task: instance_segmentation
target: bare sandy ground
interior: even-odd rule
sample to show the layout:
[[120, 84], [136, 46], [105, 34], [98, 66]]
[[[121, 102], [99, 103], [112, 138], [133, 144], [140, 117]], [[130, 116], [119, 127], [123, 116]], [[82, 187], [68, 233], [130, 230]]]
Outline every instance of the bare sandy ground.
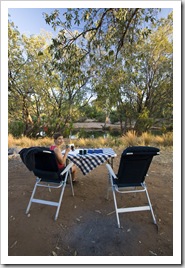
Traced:
[[[151, 215], [149, 211], [129, 213], [120, 216], [122, 229], [117, 229], [117, 224], [112, 195], [106, 201], [106, 197], [108, 182], [108, 176], [105, 164], [100, 166], [85, 176], [79, 170], [78, 173], [79, 182], [74, 185], [75, 195], [72, 198], [70, 186], [67, 185], [64, 195], [63, 202], [60, 211], [58, 220], [54, 222], [55, 208], [48, 206], [37, 204], [33, 204], [28, 215], [25, 212], [35, 181], [34, 175], [23, 164], [18, 156], [9, 157], [8, 174], [9, 195], [8, 210], [8, 252], [9, 256], [111, 256], [173, 256], [173, 168], [172, 150], [167, 149], [161, 151], [161, 155], [155, 157], [150, 167], [149, 174], [146, 181], [151, 200], [158, 225], [158, 230], [153, 223]], [[133, 202], [137, 204], [145, 201], [145, 196], [140, 194], [134, 195], [126, 196], [120, 200], [128, 206]], [[55, 190], [49, 191], [45, 189], [43, 193], [47, 197], [58, 198], [58, 192]], [[117, 170], [122, 150], [115, 150], [118, 156], [114, 161], [114, 170]]]

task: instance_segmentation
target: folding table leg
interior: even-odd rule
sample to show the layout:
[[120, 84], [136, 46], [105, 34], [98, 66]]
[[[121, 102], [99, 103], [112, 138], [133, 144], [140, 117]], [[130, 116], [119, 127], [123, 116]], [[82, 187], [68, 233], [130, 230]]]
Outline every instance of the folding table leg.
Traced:
[[74, 195], [74, 190], [72, 180], [71, 172], [69, 172], [69, 178], [72, 192], [73, 197]]

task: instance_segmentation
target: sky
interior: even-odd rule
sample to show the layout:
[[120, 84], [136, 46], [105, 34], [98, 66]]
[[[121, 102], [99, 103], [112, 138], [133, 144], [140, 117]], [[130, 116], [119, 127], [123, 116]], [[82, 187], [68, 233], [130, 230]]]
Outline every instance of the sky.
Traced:
[[[11, 17], [10, 16], [10, 20], [14, 22], [15, 26], [17, 26], [20, 33], [23, 34], [23, 33], [27, 35], [28, 36], [34, 34], [40, 34], [41, 29], [43, 29], [49, 32], [53, 33], [52, 27], [50, 25], [46, 24], [43, 14], [44, 12], [48, 14], [49, 14], [55, 10], [55, 8], [52, 9], [48, 8], [10, 8], [9, 10], [8, 8], [8, 13]], [[64, 11], [64, 13], [66, 9], [61, 10], [61, 14]]]
[[[55, 35], [50, 25], [46, 24], [43, 14], [43, 12], [50, 14], [53, 10], [54, 12], [55, 8], [9, 8], [8, 11], [9, 15], [11, 15], [10, 19], [14, 22], [15, 26], [17, 26], [20, 33], [29, 36], [33, 34], [40, 34], [41, 29], [43, 29], [48, 32], [50, 32], [54, 35]], [[172, 8], [163, 8], [159, 16], [163, 17], [167, 17], [167, 16], [172, 10]], [[60, 10], [60, 14], [62, 14], [68, 9], [64, 8]]]

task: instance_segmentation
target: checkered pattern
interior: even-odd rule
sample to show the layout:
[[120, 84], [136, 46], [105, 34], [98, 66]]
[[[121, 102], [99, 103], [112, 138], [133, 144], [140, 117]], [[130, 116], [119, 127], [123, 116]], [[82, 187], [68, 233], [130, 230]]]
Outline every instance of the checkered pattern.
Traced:
[[104, 148], [102, 153], [94, 154], [96, 153], [91, 154], [81, 155], [77, 152], [79, 152], [79, 150], [75, 150], [74, 152], [70, 152], [68, 155], [68, 159], [72, 161], [75, 165], [79, 167], [83, 174], [84, 175], [85, 175], [97, 167], [105, 162], [110, 158], [112, 158], [116, 156], [115, 152], [110, 148]]

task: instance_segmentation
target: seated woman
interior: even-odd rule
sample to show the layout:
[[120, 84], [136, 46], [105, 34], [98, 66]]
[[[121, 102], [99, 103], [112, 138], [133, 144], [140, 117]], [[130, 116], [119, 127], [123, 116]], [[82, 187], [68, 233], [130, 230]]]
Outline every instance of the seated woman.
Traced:
[[[50, 150], [53, 150], [56, 156], [59, 169], [61, 169], [65, 168], [66, 164], [66, 162], [67, 156], [70, 150], [70, 148], [66, 148], [64, 155], [62, 155], [61, 150], [62, 150], [61, 147], [62, 146], [64, 141], [62, 136], [61, 133], [55, 133], [53, 137], [54, 137], [54, 145], [50, 146]], [[76, 165], [72, 166], [72, 181], [75, 182], [76, 180]]]

